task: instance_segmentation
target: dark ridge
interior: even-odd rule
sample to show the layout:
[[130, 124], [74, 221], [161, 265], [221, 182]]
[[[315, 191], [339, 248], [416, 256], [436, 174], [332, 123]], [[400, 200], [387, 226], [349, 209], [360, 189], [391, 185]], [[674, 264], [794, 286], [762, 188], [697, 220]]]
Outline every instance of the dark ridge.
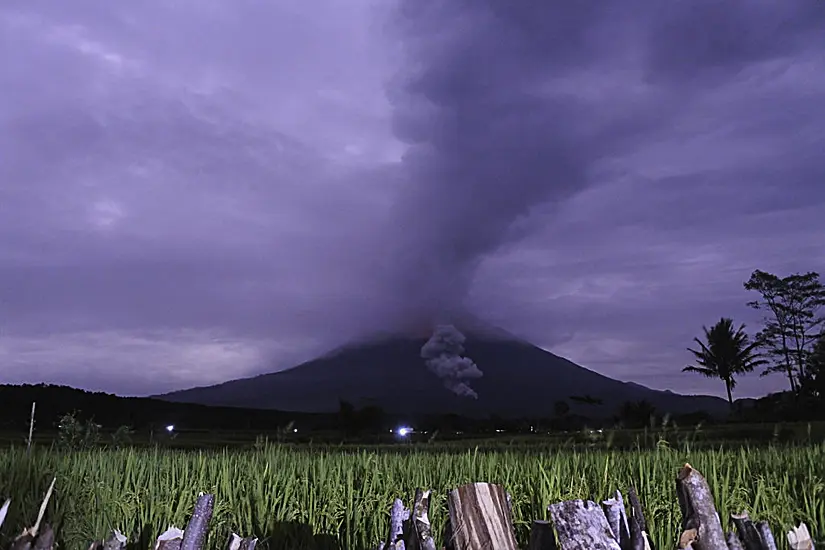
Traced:
[[[725, 414], [729, 407], [723, 399], [709, 396], [689, 396], [649, 389], [638, 384], [618, 381], [592, 371], [517, 338], [504, 331], [475, 322], [469, 329], [464, 325], [466, 355], [478, 365], [485, 376], [470, 383], [480, 398], [459, 397], [444, 387], [440, 380], [426, 368], [419, 351], [428, 338], [382, 335], [340, 348], [323, 356], [283, 371], [165, 394], [157, 397], [171, 401], [226, 406], [283, 410], [299, 412], [336, 412], [342, 399], [357, 406], [377, 406], [392, 414], [456, 414], [475, 417], [499, 416], [506, 417], [551, 417], [556, 401], [567, 400], [573, 410], [595, 418], [614, 415], [624, 402], [646, 400], [659, 411], [680, 414], [702, 411], [715, 415]], [[601, 402], [581, 403], [569, 397], [587, 395]]]

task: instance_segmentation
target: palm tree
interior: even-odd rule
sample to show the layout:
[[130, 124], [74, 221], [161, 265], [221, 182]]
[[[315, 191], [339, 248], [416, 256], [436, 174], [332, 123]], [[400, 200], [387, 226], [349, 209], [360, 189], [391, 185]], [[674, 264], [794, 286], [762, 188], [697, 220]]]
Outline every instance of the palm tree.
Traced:
[[735, 375], [750, 372], [756, 367], [767, 363], [756, 350], [759, 342], [750, 342], [748, 336], [744, 331], [744, 324], [734, 331], [732, 319], [722, 317], [710, 330], [703, 326], [706, 344], [697, 338], [693, 340], [700, 346], [699, 350], [687, 348], [696, 357], [696, 364], [682, 368], [683, 372], [695, 372], [711, 378], [718, 378], [725, 382], [729, 404], [733, 406], [732, 391], [736, 385]]

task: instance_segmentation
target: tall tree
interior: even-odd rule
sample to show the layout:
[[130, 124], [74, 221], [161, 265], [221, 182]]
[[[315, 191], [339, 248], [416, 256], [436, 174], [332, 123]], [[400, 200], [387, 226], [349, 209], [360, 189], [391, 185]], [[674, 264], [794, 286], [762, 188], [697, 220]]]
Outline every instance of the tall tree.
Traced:
[[814, 398], [825, 401], [825, 330], [818, 337], [808, 358], [808, 363], [806, 371], [806, 378], [802, 384], [803, 391]]
[[747, 303], [750, 307], [770, 314], [766, 316], [764, 329], [758, 333], [757, 338], [765, 352], [775, 360], [761, 375], [782, 371], [787, 377], [792, 391], [798, 393], [801, 382], [809, 377], [807, 371], [807, 360], [825, 319], [819, 312], [825, 305], [825, 286], [820, 282], [818, 273], [793, 274], [783, 278], [756, 269], [744, 285], [745, 289], [758, 292], [763, 299]]
[[744, 330], [745, 324], [734, 330], [732, 319], [723, 317], [710, 329], [703, 327], [705, 343], [698, 338], [693, 339], [699, 346], [699, 350], [687, 348], [694, 356], [697, 364], [682, 368], [683, 372], [693, 372], [712, 378], [718, 378], [725, 382], [729, 403], [733, 406], [732, 392], [736, 385], [736, 376], [752, 371], [756, 367], [766, 363], [757, 350], [759, 342], [750, 342], [749, 337]]

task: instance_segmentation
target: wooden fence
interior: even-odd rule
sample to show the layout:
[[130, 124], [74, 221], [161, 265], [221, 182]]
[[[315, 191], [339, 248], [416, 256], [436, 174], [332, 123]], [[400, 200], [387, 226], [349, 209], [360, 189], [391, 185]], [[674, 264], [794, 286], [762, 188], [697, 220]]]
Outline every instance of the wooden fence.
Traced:
[[[642, 507], [632, 486], [627, 492], [627, 506], [620, 490], [599, 505], [591, 501], [571, 500], [550, 505], [548, 509], [551, 521], [536, 520], [532, 522], [528, 550], [656, 550], [650, 538]], [[677, 496], [682, 513], [682, 534], [675, 543], [678, 549], [707, 550], [776, 550], [775, 538], [766, 522], [753, 522], [746, 513], [731, 516], [735, 530], [725, 534], [707, 482], [699, 472], [687, 464], [679, 471], [676, 482]], [[445, 550], [518, 550], [512, 519], [511, 497], [501, 486], [487, 483], [471, 483], [450, 491], [447, 498], [449, 517], [444, 529]], [[401, 499], [396, 499], [391, 508], [387, 541], [378, 543], [374, 550], [437, 550], [429, 521], [430, 490], [416, 489], [411, 509], [406, 508]], [[171, 527], [157, 538], [154, 550], [202, 550], [214, 506], [214, 495], [200, 493], [186, 529]], [[12, 543], [11, 550], [55, 550], [55, 533], [47, 523], [40, 526], [55, 484], [53, 479], [33, 527], [24, 530]], [[791, 550], [814, 550], [814, 543], [805, 524], [801, 524], [786, 534]], [[115, 530], [107, 540], [93, 542], [88, 550], [125, 550], [128, 538]], [[257, 537], [243, 537], [232, 533], [226, 546], [228, 550], [254, 550], [258, 542]], [[8, 499], [0, 510], [0, 527], [10, 504]]]

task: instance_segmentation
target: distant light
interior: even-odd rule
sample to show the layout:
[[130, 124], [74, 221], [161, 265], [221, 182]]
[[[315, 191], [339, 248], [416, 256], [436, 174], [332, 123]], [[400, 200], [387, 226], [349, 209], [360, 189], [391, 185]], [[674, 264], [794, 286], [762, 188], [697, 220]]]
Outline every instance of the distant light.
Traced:
[[167, 432], [172, 432], [174, 429], [174, 425], [170, 424], [171, 425], [167, 425], [166, 428]]
[[295, 427], [293, 430], [293, 433], [297, 433], [298, 431], [297, 427], [296, 429]]
[[411, 433], [412, 429], [408, 427], [402, 427], [398, 428], [397, 432], [399, 436], [404, 437]]

